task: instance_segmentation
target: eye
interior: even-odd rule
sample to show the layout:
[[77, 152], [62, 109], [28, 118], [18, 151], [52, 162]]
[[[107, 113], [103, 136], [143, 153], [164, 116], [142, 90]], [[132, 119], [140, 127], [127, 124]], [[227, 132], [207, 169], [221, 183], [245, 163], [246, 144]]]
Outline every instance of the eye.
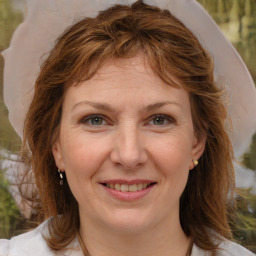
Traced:
[[163, 126], [168, 125], [174, 123], [175, 123], [175, 121], [172, 117], [165, 115], [158, 114], [158, 115], [153, 116], [150, 121], [149, 123], [150, 125]]
[[97, 126], [106, 125], [107, 123], [104, 118], [100, 115], [91, 115], [84, 117], [80, 122], [83, 124], [91, 126]]

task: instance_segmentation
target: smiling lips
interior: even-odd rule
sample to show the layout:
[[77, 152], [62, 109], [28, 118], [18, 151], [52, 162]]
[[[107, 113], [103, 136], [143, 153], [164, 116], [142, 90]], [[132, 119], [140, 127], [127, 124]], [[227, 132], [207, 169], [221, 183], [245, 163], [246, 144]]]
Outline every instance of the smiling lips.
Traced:
[[106, 184], [103, 184], [109, 188], [113, 189], [117, 191], [128, 192], [134, 192], [139, 191], [143, 189], [145, 189], [153, 183], [142, 183], [134, 184], [128, 185], [130, 184], [111, 183], [105, 183]]
[[147, 195], [151, 190], [153, 186], [158, 183], [151, 181], [145, 180], [133, 181], [113, 180], [111, 181], [107, 181], [100, 183], [106, 190], [109, 194], [120, 200], [120, 199], [123, 200], [127, 201], [139, 199]]

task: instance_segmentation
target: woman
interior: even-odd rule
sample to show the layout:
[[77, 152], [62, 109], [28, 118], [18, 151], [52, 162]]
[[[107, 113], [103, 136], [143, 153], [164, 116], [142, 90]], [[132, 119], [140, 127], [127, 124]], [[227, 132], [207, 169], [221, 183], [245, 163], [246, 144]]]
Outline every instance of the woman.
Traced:
[[36, 229], [18, 237], [0, 242], [0, 255], [147, 255], [177, 256], [224, 255], [254, 255], [242, 247], [230, 241], [232, 237], [229, 223], [234, 204], [234, 194], [233, 154], [231, 142], [225, 128], [227, 112], [222, 100], [223, 92], [214, 82], [212, 59], [193, 34], [168, 11], [138, 1], [130, 6], [116, 5], [100, 13], [94, 18], [85, 18], [65, 31], [58, 40], [42, 66], [35, 84], [35, 92], [25, 120], [22, 157], [28, 168], [33, 170], [37, 194], [29, 193], [42, 220], [46, 220]]

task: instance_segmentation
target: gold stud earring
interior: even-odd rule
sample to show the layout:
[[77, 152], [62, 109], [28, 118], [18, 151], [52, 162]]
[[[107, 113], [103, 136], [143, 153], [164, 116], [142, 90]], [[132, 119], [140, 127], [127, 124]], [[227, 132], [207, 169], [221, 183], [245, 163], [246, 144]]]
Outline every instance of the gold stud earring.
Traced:
[[193, 161], [194, 166], [195, 168], [198, 164], [198, 160], [193, 159], [192, 161]]
[[60, 185], [63, 185], [64, 181], [64, 175], [63, 177], [64, 171], [62, 171], [58, 169], [58, 170], [60, 177]]

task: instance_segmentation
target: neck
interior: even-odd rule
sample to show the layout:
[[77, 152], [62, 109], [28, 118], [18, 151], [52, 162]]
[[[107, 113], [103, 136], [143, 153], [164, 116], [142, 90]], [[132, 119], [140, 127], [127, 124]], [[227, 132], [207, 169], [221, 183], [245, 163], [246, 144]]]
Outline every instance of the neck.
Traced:
[[192, 240], [185, 235], [179, 223], [179, 222], [160, 223], [159, 224], [139, 232], [119, 232], [98, 223], [98, 225], [92, 222], [86, 221], [85, 219], [81, 219], [80, 233], [83, 244], [85, 244], [90, 256], [126, 256], [130, 255], [137, 256], [169, 256], [173, 255], [178, 256], [186, 256]]

